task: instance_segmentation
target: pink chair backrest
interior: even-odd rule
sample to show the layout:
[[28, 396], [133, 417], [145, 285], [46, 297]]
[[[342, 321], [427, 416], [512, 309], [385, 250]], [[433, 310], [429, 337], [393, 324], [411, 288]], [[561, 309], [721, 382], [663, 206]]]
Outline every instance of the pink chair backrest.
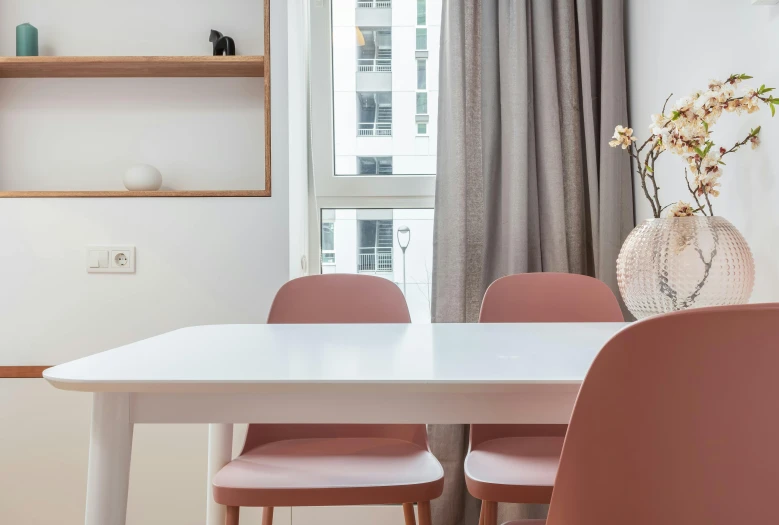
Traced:
[[779, 480], [779, 415], [776, 408], [779, 397], [779, 304], [698, 309], [652, 318], [629, 326], [611, 339], [596, 358], [582, 385], [568, 430], [546, 525], [719, 525], [779, 523], [775, 501]]
[[404, 296], [397, 285], [391, 281], [375, 276], [355, 274], [331, 274], [304, 277], [292, 280], [283, 285], [276, 295], [271, 307], [267, 322], [274, 324], [328, 324], [361, 323], [409, 323], [411, 320]]
[[[569, 322], [623, 322], [624, 318], [617, 299], [606, 284], [591, 277], [573, 274], [553, 273], [528, 273], [507, 276], [494, 281], [486, 292], [482, 304], [479, 322], [488, 323]], [[471, 447], [489, 440], [516, 435], [533, 436], [565, 436], [566, 425], [471, 425]]]
[[[354, 274], [330, 274], [304, 277], [287, 282], [276, 294], [268, 318], [268, 324], [300, 324], [407, 323], [411, 321], [405, 298], [396, 284], [389, 280], [374, 276]], [[424, 425], [364, 425], [250, 424], [244, 447], [244, 452], [266, 443], [288, 439], [342, 437], [382, 437], [414, 442], [427, 449], [427, 433]]]
[[493, 323], [544, 322], [623, 322], [624, 318], [617, 300], [610, 288], [604, 283], [594, 278], [575, 274], [553, 273], [528, 273], [507, 276], [499, 279], [492, 283], [485, 293], [481, 309], [479, 322]]

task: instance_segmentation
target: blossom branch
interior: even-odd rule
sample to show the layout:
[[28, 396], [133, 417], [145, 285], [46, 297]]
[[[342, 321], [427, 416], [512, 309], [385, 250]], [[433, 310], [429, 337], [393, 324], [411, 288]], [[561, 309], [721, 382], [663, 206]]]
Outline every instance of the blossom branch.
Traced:
[[[707, 91], [698, 91], [679, 100], [669, 110], [668, 105], [673, 93], [667, 97], [662, 107], [662, 113], [652, 115], [651, 134], [639, 147], [630, 127], [616, 126], [613, 138], [608, 144], [613, 147], [623, 147], [636, 163], [635, 169], [640, 179], [642, 189], [656, 218], [669, 207], [661, 204], [655, 170], [657, 158], [667, 149], [685, 159], [691, 173], [685, 170], [685, 182], [698, 208], [682, 202], [677, 203], [670, 211], [672, 216], [688, 216], [699, 212], [705, 215], [714, 215], [710, 196], [719, 196], [719, 179], [722, 174], [722, 157], [735, 152], [748, 143], [754, 148], [759, 145], [759, 127], [751, 131], [747, 137], [729, 149], [715, 148], [711, 138], [712, 127], [725, 112], [739, 114], [756, 112], [762, 104], [769, 105], [773, 116], [779, 101], [770, 93], [775, 90], [764, 85], [756, 89], [746, 89], [737, 94], [738, 83], [753, 78], [745, 74], [733, 74], [724, 81], [713, 80], [709, 83]], [[667, 108], [670, 114], [666, 115]]]
[[706, 215], [705, 210], [705, 206], [701, 205], [698, 195], [696, 191], [692, 186], [689, 181], [688, 172], [687, 168], [685, 168], [685, 180], [689, 191], [692, 195], [698, 208], [696, 209], [702, 211], [703, 214]]

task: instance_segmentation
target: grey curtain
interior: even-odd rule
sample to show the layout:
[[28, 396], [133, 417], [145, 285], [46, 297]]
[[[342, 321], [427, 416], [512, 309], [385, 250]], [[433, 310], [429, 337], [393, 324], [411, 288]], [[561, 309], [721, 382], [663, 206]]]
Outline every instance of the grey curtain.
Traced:
[[[587, 274], [600, 278], [616, 290], [615, 262], [621, 244], [634, 225], [632, 187], [628, 156], [606, 144], [616, 125], [627, 121], [623, 0], [444, 0], [441, 32], [436, 209], [434, 239], [433, 322], [476, 322], [484, 290], [496, 278], [513, 273], [551, 271]], [[446, 469], [445, 495], [433, 504], [435, 525], [477, 525], [479, 506], [465, 491], [462, 463], [467, 445], [466, 426], [435, 426], [430, 429], [432, 447]], [[537, 506], [501, 506], [498, 522], [521, 517], [541, 517], [546, 510]]]

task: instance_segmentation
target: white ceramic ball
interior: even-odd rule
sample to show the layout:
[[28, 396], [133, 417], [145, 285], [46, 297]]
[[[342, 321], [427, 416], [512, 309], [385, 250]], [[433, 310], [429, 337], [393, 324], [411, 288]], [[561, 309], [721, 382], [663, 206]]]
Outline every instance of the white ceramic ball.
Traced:
[[128, 191], [156, 191], [162, 186], [162, 176], [159, 170], [151, 165], [143, 164], [139, 164], [131, 167], [126, 171], [123, 178], [123, 182]]

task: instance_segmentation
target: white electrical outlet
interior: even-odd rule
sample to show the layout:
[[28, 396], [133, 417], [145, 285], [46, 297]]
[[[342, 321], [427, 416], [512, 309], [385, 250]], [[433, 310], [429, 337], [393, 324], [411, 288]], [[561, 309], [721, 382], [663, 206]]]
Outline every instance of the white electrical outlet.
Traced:
[[135, 273], [135, 248], [132, 246], [87, 246], [87, 273]]

